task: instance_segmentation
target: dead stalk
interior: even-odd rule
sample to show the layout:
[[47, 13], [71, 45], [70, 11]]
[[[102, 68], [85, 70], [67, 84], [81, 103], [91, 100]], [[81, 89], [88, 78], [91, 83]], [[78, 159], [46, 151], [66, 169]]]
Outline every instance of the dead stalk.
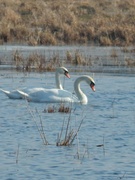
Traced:
[[85, 117], [81, 120], [81, 121], [79, 126], [75, 134], [74, 133], [74, 137], [73, 137], [71, 142], [69, 143], [72, 144], [80, 129], [82, 124]]
[[37, 112], [39, 116], [41, 129], [40, 130], [42, 134], [44, 141], [45, 139], [45, 144], [48, 145], [48, 141], [47, 141], [44, 129], [41, 116], [39, 113], [40, 112], [36, 109]]
[[105, 147], [104, 136], [103, 137], [103, 143], [96, 146], [99, 147], [103, 147], [103, 153], [105, 157]]
[[80, 151], [79, 144], [78, 133], [77, 135], [77, 158], [80, 159]]
[[[40, 117], [40, 128], [38, 125], [36, 121], [35, 117], [30, 108], [28, 108], [28, 110], [32, 118], [32, 119], [34, 122], [37, 128], [39, 133], [44, 145], [48, 145], [49, 144], [46, 138], [43, 127], [41, 116], [38, 117]], [[37, 114], [39, 115], [39, 113]]]
[[58, 135], [58, 137], [56, 145], [59, 146], [68, 146], [72, 145], [72, 144], [76, 137], [77, 136], [82, 124], [85, 117], [82, 119], [78, 128], [76, 131], [76, 133], [72, 128], [69, 132], [69, 128], [71, 121], [71, 112], [70, 115], [69, 115], [66, 127], [66, 130], [64, 140], [61, 140], [62, 135], [64, 127], [64, 120], [63, 122], [60, 135]]
[[19, 147], [20, 147], [18, 143], [18, 146], [16, 154], [16, 164], [18, 164], [18, 159], [19, 161], [18, 157], [19, 159]]
[[71, 112], [68, 119], [67, 127], [66, 127], [65, 140], [66, 142], [68, 131], [71, 118]]
[[60, 144], [60, 139], [61, 139], [64, 127], [65, 119], [64, 119], [61, 130], [60, 135], [58, 133], [58, 137], [56, 145], [58, 146], [59, 142]]

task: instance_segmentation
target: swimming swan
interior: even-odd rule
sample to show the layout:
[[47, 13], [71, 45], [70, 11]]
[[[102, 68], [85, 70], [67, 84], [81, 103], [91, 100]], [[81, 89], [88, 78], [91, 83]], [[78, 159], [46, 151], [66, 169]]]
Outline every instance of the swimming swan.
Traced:
[[[64, 67], [59, 67], [58, 69], [57, 67], [55, 74], [56, 88], [61, 89], [63, 89], [63, 87], [61, 83], [60, 78], [61, 75], [65, 75], [66, 77], [70, 78], [70, 76], [68, 70]], [[14, 99], [22, 99], [22, 95], [21, 97], [20, 93], [18, 93], [18, 90], [7, 91], [7, 90], [0, 89], [0, 90], [6, 94], [9, 98]], [[43, 89], [45, 88], [21, 88], [20, 90], [26, 93], [32, 93], [39, 90]]]
[[71, 102], [76, 103], [87, 104], [88, 102], [87, 96], [83, 93], [80, 87], [80, 83], [83, 81], [85, 81], [91, 87], [94, 92], [95, 90], [95, 83], [93, 79], [90, 76], [84, 75], [80, 77], [78, 77], [75, 81], [74, 86], [74, 90], [76, 94], [76, 96], [71, 93], [71, 92], [65, 90], [57, 89], [41, 89], [35, 90], [35, 92], [30, 93], [26, 93], [22, 91], [18, 90], [18, 93], [20, 93], [20, 95], [23, 95], [21, 96], [29, 101], [34, 102], [47, 102], [51, 103], [56, 102], [56, 103], [61, 102]]

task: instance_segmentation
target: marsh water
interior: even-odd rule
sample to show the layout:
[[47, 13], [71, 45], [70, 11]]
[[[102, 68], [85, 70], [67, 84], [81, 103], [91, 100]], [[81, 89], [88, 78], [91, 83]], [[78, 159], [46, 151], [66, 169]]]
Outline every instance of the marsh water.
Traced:
[[[135, 54], [135, 48], [133, 47], [111, 47], [89, 46], [39, 46], [32, 47], [32, 46], [10, 45], [3, 45], [1, 46], [0, 47], [0, 69], [15, 68], [16, 68], [15, 61], [14, 59], [16, 55], [27, 61], [27, 58], [34, 55], [42, 55], [45, 60], [48, 61], [52, 60], [54, 58], [59, 59], [59, 63], [63, 65], [65, 65], [67, 61], [67, 52], [69, 52], [73, 60], [75, 57], [75, 53], [79, 54], [79, 55], [82, 60], [84, 59], [90, 65], [84, 68], [81, 64], [77, 66], [77, 69], [87, 71], [95, 72], [99, 72], [104, 73], [102, 72], [115, 73], [135, 73], [135, 64], [134, 60]], [[72, 69], [76, 67], [72, 68], [70, 65], [70, 69]]]
[[[134, 73], [127, 73], [121, 69], [119, 73], [113, 69], [112, 73], [98, 72], [74, 72], [71, 65], [69, 68], [71, 79], [62, 78], [64, 88], [72, 92], [73, 92], [73, 84], [76, 78], [82, 74], [88, 74], [93, 77], [96, 83], [96, 92], [94, 92], [84, 83], [80, 84], [89, 100], [88, 105], [82, 105], [66, 104], [65, 106], [72, 108], [71, 113], [64, 113], [56, 111], [51, 113], [47, 113], [48, 107], [59, 107], [59, 104], [36, 103], [28, 102], [22, 99], [18, 100], [9, 99], [4, 93], [0, 92], [0, 178], [2, 180], [9, 180], [31, 179], [35, 180], [48, 179], [56, 179], [60, 180], [67, 179], [79, 179], [106, 180], [129, 179], [135, 179], [135, 159], [134, 161], [135, 153], [135, 78]], [[4, 70], [0, 69], [0, 87], [6, 90], [10, 90], [25, 87], [40, 87], [55, 88], [55, 72], [49, 72], [40, 73], [34, 72], [18, 72], [14, 70]], [[56, 146], [57, 140], [63, 126], [63, 121], [66, 123], [70, 117], [70, 129], [76, 131], [82, 121], [81, 127], [72, 145], [70, 146]], [[49, 145], [44, 145], [40, 135], [38, 127], [40, 127], [41, 121]], [[64, 130], [63, 134], [62, 138], [64, 138]]]

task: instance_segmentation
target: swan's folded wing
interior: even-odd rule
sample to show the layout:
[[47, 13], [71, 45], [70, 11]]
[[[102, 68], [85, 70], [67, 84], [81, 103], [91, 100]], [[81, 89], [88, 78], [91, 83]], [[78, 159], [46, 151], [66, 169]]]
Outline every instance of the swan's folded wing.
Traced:
[[66, 90], [58, 90], [54, 93], [56, 94], [53, 94], [53, 99], [57, 99], [57, 101], [62, 102], [79, 102], [77, 97], [72, 93]]
[[28, 94], [20, 90], [17, 90], [17, 91], [21, 97], [26, 99], [30, 96]]
[[28, 99], [29, 101], [38, 102], [78, 102], [78, 100], [76, 96], [75, 96], [71, 93], [69, 91], [57, 89], [46, 89], [42, 88], [40, 89], [36, 89], [32, 92], [31, 90], [31, 93], [26, 93], [18, 90], [18, 91], [22, 96], [24, 98]]

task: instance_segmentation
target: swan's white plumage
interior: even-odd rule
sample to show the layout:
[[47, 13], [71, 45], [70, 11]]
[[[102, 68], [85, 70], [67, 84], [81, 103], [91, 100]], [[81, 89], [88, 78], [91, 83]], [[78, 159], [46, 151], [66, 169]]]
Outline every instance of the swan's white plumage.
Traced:
[[40, 103], [44, 102], [51, 103], [55, 102], [53, 103], [64, 102], [78, 102], [78, 98], [71, 93], [65, 90], [55, 89], [36, 89], [35, 92], [31, 93], [28, 94], [22, 91], [18, 90], [18, 94], [19, 92], [22, 97], [22, 98], [26, 98], [28, 101], [37, 102], [42, 102]]
[[[67, 69], [64, 67], [59, 67], [58, 69], [57, 67], [55, 74], [56, 88], [61, 89], [63, 89], [63, 87], [60, 80], [60, 75], [64, 75], [69, 78], [70, 78], [70, 76]], [[22, 99], [22, 95], [18, 92], [18, 90], [6, 91], [8, 90], [1, 89], [0, 90], [6, 94], [9, 98], [14, 99]], [[38, 91], [44, 88], [20, 88], [19, 90], [22, 91], [27, 94], [32, 93], [36, 92], [34, 91]]]
[[[4, 92], [9, 98], [14, 99], [22, 99], [22, 96], [20, 94], [20, 92], [19, 94], [17, 90], [8, 91], [3, 89], [0, 89], [0, 91]], [[25, 91], [25, 89], [28, 94], [27, 88], [24, 88], [20, 90]]]
[[59, 89], [45, 89], [43, 88], [37, 89], [33, 92], [29, 93], [26, 93], [22, 91], [18, 91], [22, 97], [27, 99], [28, 101], [37, 102], [51, 102], [49, 103], [56, 102], [69, 102], [78, 103], [87, 104], [88, 100], [86, 95], [83, 93], [80, 87], [80, 83], [83, 81], [85, 81], [90, 87], [91, 85], [92, 90], [95, 91], [95, 87], [94, 89], [95, 84], [94, 80], [90, 77], [85, 75], [78, 78], [77, 78], [74, 84], [74, 88], [76, 95], [76, 96], [74, 95], [70, 92], [65, 90]]

